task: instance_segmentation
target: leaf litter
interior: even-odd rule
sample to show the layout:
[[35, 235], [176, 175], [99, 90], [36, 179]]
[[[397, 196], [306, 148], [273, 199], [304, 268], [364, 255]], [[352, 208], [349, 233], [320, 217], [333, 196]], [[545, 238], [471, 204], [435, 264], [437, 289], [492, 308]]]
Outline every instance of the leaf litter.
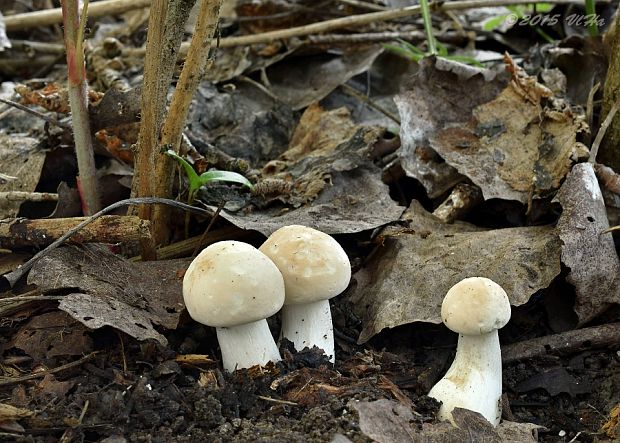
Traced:
[[[420, 32], [417, 22], [403, 19], [384, 25], [380, 21], [314, 42], [303, 38], [219, 49], [193, 103], [182, 152], [201, 174], [213, 166], [243, 173], [255, 183], [254, 193], [229, 185], [204, 186], [199, 193], [201, 204], [224, 208], [208, 236], [231, 231], [258, 246], [264, 237], [285, 224], [305, 224], [338, 236], [350, 255], [356, 272], [348, 293], [332, 302], [339, 354], [335, 368], [311, 352], [294, 353], [283, 345], [283, 362], [264, 370], [222, 375], [217, 364], [215, 332], [189, 321], [183, 313], [181, 279], [189, 259], [137, 263], [123, 258], [137, 254], [130, 244], [67, 246], [45, 255], [13, 291], [38, 294], [12, 304], [11, 292], [3, 295], [2, 381], [11, 409], [0, 420], [1, 430], [19, 435], [75, 436], [113, 441], [251, 441], [259, 434], [267, 441], [462, 441], [472, 438], [494, 441], [555, 441], [560, 430], [572, 438], [595, 430], [604, 420], [590, 412], [589, 402], [612, 414], [619, 383], [613, 344], [600, 337], [595, 348], [575, 345], [574, 357], [552, 353], [505, 365], [506, 410], [502, 425], [495, 430], [473, 412], [456, 411], [458, 428], [434, 421], [438, 405], [425, 395], [451, 358], [453, 335], [439, 327], [439, 307], [447, 289], [463, 276], [489, 276], [506, 288], [513, 307], [513, 320], [501, 338], [509, 344], [549, 334], [561, 312], [574, 310], [580, 324], [611, 321], [618, 303], [618, 259], [611, 234], [600, 235], [609, 225], [591, 166], [578, 163], [586, 157], [589, 132], [582, 109], [590, 87], [601, 74], [600, 52], [577, 38], [533, 49], [521, 68], [508, 56], [492, 70], [482, 70], [432, 57], [415, 64], [372, 44], [330, 46], [329, 39], [376, 38], [383, 32]], [[140, 82], [140, 47], [146, 14], [137, 10], [131, 28], [122, 20], [102, 27], [93, 40], [93, 83], [97, 89], [112, 86], [91, 109], [92, 126], [100, 132], [99, 155], [115, 157], [130, 164], [140, 110]], [[28, 162], [28, 190], [60, 191], [58, 209], [77, 195], [69, 150], [54, 149], [71, 143], [70, 134], [61, 129], [49, 132], [32, 125], [32, 134], [9, 134], [13, 141], [30, 139]], [[241, 2], [223, 25], [224, 33], [259, 33], [357, 12], [359, 5], [331, 4], [317, 10], [312, 2]], [[113, 201], [128, 196], [132, 167], [98, 159], [106, 196]], [[452, 213], [448, 196], [456, 185], [485, 197]], [[485, 37], [509, 49], [524, 45], [504, 26], [506, 34], [490, 33]], [[192, 255], [197, 238], [174, 243], [178, 256]], [[103, 36], [117, 35], [124, 43], [107, 41], [118, 52], [106, 59]], [[391, 96], [401, 117], [400, 137], [389, 139], [395, 128]], [[442, 202], [451, 224], [442, 222], [431, 214]], [[192, 235], [203, 234], [204, 220], [191, 219]], [[176, 241], [183, 237], [177, 219], [169, 227]], [[13, 207], [10, 220], [31, 208], [29, 204]], [[13, 129], [29, 130], [10, 113]], [[436, 32], [440, 39], [452, 31], [448, 23]], [[478, 19], [458, 16], [474, 28]], [[64, 370], [61, 363], [72, 360], [77, 366]], [[576, 69], [571, 56], [589, 69]], [[570, 405], [561, 400], [567, 393], [574, 396]], [[53, 70], [50, 79], [65, 81]], [[278, 318], [269, 321], [276, 333]], [[346, 94], [352, 84], [358, 95]], [[110, 83], [109, 73], [122, 81]], [[87, 364], [77, 357], [87, 353]]]

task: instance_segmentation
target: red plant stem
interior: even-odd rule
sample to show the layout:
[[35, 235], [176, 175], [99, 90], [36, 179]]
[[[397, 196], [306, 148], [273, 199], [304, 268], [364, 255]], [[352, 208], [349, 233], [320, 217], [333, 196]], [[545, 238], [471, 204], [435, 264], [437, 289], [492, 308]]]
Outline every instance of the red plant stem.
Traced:
[[67, 58], [69, 100], [71, 109], [75, 145], [83, 207], [86, 215], [90, 215], [100, 210], [101, 206], [97, 186], [96, 171], [88, 111], [88, 104], [86, 74], [83, 53], [82, 38], [78, 0], [62, 0], [61, 5], [63, 14], [64, 32]]

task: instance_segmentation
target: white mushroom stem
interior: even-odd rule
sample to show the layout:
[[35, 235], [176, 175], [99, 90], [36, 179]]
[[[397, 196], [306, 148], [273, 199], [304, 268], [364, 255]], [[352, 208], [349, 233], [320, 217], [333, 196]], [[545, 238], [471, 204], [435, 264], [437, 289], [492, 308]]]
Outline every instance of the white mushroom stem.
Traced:
[[282, 309], [282, 324], [281, 337], [286, 338], [294, 344], [296, 350], [300, 352], [303, 348], [316, 346], [324, 351], [325, 355], [329, 357], [330, 362], [334, 363], [335, 359], [333, 329], [329, 300], [321, 300], [319, 301], [302, 304], [292, 304], [284, 305]]
[[489, 333], [478, 335], [459, 335], [457, 351], [454, 361], [444, 377], [433, 387], [428, 395], [442, 402], [439, 414], [440, 420], [448, 420], [455, 424], [451, 412], [456, 407], [462, 408], [478, 412], [484, 416], [489, 422], [495, 426], [499, 424], [501, 416], [502, 372], [501, 352], [497, 329]]
[[279, 351], [270, 331], [266, 320], [262, 319], [257, 321], [241, 325], [229, 327], [217, 327], [216, 331], [221, 351], [223, 367], [227, 371], [232, 372], [237, 369], [248, 368], [257, 365], [265, 366], [270, 361], [275, 362], [280, 361], [281, 357]]

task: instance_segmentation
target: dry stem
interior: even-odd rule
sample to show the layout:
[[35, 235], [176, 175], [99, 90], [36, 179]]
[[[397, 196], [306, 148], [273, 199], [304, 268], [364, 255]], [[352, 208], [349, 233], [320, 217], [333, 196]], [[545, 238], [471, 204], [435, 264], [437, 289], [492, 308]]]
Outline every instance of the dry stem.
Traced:
[[[169, 147], [178, 153], [180, 147], [182, 135], [193, 96], [201, 81], [207, 66], [212, 37], [216, 29], [222, 0], [203, 0], [186, 60], [174, 93], [168, 113], [162, 131], [162, 137], [160, 145]], [[158, 155], [156, 159], [156, 175], [155, 196], [167, 198], [171, 197], [174, 171], [173, 159], [164, 155]], [[170, 208], [166, 206], [155, 206], [152, 217], [153, 236], [156, 244], [163, 244], [167, 243], [169, 235], [168, 223], [170, 214]]]
[[[154, 0], [152, 4], [149, 19], [144, 70], [144, 76], [142, 92], [141, 123], [137, 152], [135, 162], [134, 180], [132, 184], [132, 196], [141, 197], [155, 196], [155, 188], [154, 183], [157, 179], [155, 158], [159, 150], [159, 137], [165, 111], [167, 93], [171, 81], [178, 52], [183, 34], [184, 25], [190, 10], [195, 0]], [[152, 220], [151, 207], [140, 207], [137, 212], [141, 219]]]
[[78, 183], [82, 199], [84, 214], [89, 215], [98, 211], [100, 207], [93, 147], [92, 142], [88, 109], [88, 90], [86, 78], [83, 49], [83, 25], [86, 18], [86, 10], [88, 3], [86, 3], [81, 18], [78, 8], [78, 0], [64, 0], [62, 3], [68, 76], [68, 91], [73, 127], [76, 154], [79, 173], [79, 179]]
[[[4, 17], [7, 32], [43, 26], [58, 24], [62, 22], [62, 13], [61, 8], [55, 8], [7, 16]], [[146, 7], [150, 5], [151, 0], [104, 0], [92, 4], [89, 9], [90, 16], [95, 17], [118, 14], [132, 10]]]

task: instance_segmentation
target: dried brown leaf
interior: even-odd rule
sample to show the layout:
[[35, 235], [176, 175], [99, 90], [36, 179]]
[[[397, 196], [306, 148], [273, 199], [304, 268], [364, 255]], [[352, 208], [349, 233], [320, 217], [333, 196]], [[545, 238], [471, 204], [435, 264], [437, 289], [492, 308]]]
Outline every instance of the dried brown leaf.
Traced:
[[450, 287], [465, 277], [481, 276], [493, 279], [506, 290], [512, 305], [516, 306], [526, 303], [532, 294], [548, 285], [560, 273], [560, 241], [554, 229], [549, 227], [531, 227], [485, 230], [460, 222], [450, 225], [443, 224], [414, 201], [407, 213], [410, 225], [404, 229], [387, 228], [382, 236], [383, 242], [368, 263], [354, 275], [355, 283], [349, 294], [355, 310], [363, 319], [364, 327], [359, 339], [360, 344], [365, 342], [384, 328], [390, 328], [417, 321], [441, 323], [440, 308], [443, 298]]
[[574, 166], [556, 197], [563, 209], [557, 228], [562, 242], [562, 263], [571, 269], [567, 279], [575, 288], [576, 298], [574, 309], [579, 319], [580, 324], [586, 323], [608, 308], [611, 303], [620, 303], [620, 263], [611, 233], [601, 234], [610, 227], [603, 198], [592, 163], [583, 163]]

